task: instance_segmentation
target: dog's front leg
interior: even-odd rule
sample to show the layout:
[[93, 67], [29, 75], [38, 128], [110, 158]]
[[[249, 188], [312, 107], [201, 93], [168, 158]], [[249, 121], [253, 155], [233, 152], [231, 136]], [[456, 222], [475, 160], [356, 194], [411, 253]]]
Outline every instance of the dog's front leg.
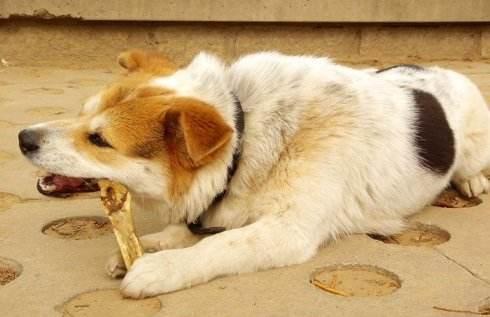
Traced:
[[[197, 243], [197, 242], [205, 236], [194, 235], [188, 228], [186, 224], [170, 224], [163, 231], [142, 236], [140, 239], [141, 244], [145, 252], [155, 252], [163, 250], [189, 247]], [[113, 278], [118, 278], [123, 277], [126, 273], [126, 267], [120, 252], [118, 249], [111, 255], [106, 263], [105, 268], [108, 275]]]
[[305, 261], [314, 255], [322, 239], [317, 235], [312, 234], [312, 230], [307, 230], [307, 226], [299, 224], [293, 219], [289, 219], [283, 215], [271, 215], [245, 227], [224, 232], [204, 239], [194, 246], [184, 249], [166, 250], [151, 254], [148, 254], [137, 260], [122, 282], [121, 289], [123, 294], [130, 297], [139, 298], [175, 291], [208, 281], [219, 276], [248, 272], [300, 263]]

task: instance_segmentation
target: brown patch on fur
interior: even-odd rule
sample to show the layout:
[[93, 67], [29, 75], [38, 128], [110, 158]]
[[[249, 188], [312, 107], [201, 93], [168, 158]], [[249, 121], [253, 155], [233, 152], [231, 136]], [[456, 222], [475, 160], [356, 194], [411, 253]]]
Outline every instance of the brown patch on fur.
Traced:
[[134, 92], [130, 97], [138, 98], [142, 98], [158, 96], [162, 96], [175, 94], [175, 90], [169, 89], [163, 87], [147, 86], [146, 86], [141, 88], [137, 88]]
[[74, 143], [75, 148], [84, 155], [85, 155], [105, 164], [110, 164], [114, 166], [118, 166], [118, 161], [116, 153], [113, 148], [103, 147], [98, 147], [90, 143], [89, 138], [89, 134], [90, 132], [86, 124], [73, 132], [72, 136]]
[[166, 134], [167, 142], [176, 142], [176, 157], [186, 166], [190, 168], [198, 167], [203, 165], [214, 159], [214, 154], [224, 146], [231, 138], [233, 130], [223, 119], [219, 113], [212, 107], [200, 101], [190, 98], [175, 98], [171, 107], [165, 116]]
[[[156, 75], [169, 75], [175, 72], [175, 67], [169, 62], [163, 59], [157, 54], [138, 51], [131, 51], [121, 54], [123, 64], [127, 63], [134, 66], [128, 66], [130, 70], [136, 67], [142, 67], [142, 71], [131, 71], [122, 76], [114, 83], [107, 88], [102, 94], [100, 112], [121, 102], [130, 99], [175, 94], [173, 90], [162, 87], [158, 87], [144, 86], [144, 84], [150, 81]], [[135, 66], [133, 65], [141, 65], [142, 66]], [[164, 63], [164, 69], [162, 68]]]
[[232, 128], [228, 126], [219, 113], [212, 107], [200, 101], [190, 98], [175, 98], [164, 116], [165, 136], [166, 150], [169, 159], [170, 169], [173, 175], [170, 196], [176, 198], [186, 192], [189, 187], [196, 169], [217, 159], [225, 145], [230, 141], [233, 132]]
[[103, 94], [101, 100], [101, 104], [100, 111], [116, 105], [131, 95], [137, 88], [150, 80], [154, 75], [147, 73], [131, 73], [126, 76], [122, 76], [118, 81], [108, 87], [108, 88]]
[[118, 62], [122, 67], [126, 69], [130, 72], [139, 71], [151, 73], [156, 74], [172, 74], [176, 69], [175, 65], [171, 62], [159, 52], [149, 51], [145, 51], [137, 49], [134, 49], [121, 53], [118, 58]]
[[160, 155], [165, 149], [164, 140], [164, 128], [160, 122], [161, 115], [168, 107], [164, 98], [155, 97], [132, 99], [119, 104], [115, 107], [108, 109], [105, 113], [110, 124], [104, 130], [106, 139], [120, 152], [129, 157], [140, 157], [150, 159], [154, 158]]
[[[121, 158], [118, 154], [133, 158], [137, 157], [151, 159], [161, 154], [164, 150], [163, 136], [164, 132], [163, 127], [160, 122], [160, 115], [164, 110], [166, 106], [160, 97], [133, 99], [119, 103], [115, 102], [113, 106], [104, 108], [103, 114], [108, 122], [107, 127], [102, 127], [96, 131], [89, 130], [89, 123], [94, 116], [81, 117], [88, 122], [77, 129], [73, 135], [77, 149], [96, 160], [106, 163], [112, 163], [119, 158]], [[99, 147], [91, 143], [88, 138], [89, 134], [95, 132], [99, 132], [112, 147]]]

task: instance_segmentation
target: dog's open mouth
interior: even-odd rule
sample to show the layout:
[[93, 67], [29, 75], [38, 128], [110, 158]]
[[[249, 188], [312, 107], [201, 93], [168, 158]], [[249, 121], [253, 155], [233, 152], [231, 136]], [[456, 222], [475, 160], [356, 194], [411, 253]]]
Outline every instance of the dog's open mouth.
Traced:
[[38, 178], [37, 184], [37, 188], [40, 193], [47, 196], [58, 197], [64, 198], [79, 193], [83, 193], [99, 191], [99, 187], [97, 183], [98, 179], [88, 178], [83, 178], [69, 177], [56, 174], [48, 174]]

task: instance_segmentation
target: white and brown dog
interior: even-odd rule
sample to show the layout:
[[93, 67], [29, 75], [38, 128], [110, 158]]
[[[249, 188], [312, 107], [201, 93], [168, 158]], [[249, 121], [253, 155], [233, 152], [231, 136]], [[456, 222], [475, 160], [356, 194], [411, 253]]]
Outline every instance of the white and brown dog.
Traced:
[[[57, 175], [41, 183], [45, 190], [55, 190], [60, 184], [80, 178], [107, 178], [126, 184], [135, 197], [136, 205], [144, 199], [146, 211], [159, 211], [169, 224], [163, 231], [143, 237], [144, 247], [158, 251], [142, 256], [125, 276], [120, 289], [125, 295], [138, 298], [174, 291], [208, 281], [219, 276], [248, 272], [301, 263], [311, 258], [322, 243], [344, 234], [357, 233], [395, 234], [404, 227], [405, 217], [418, 211], [431, 202], [452, 181], [465, 196], [476, 196], [488, 190], [489, 184], [482, 171], [490, 166], [490, 112], [477, 87], [465, 77], [455, 72], [438, 68], [423, 68], [407, 65], [374, 72], [355, 70], [335, 64], [324, 58], [287, 56], [276, 53], [259, 53], [243, 57], [228, 67], [215, 57], [201, 53], [187, 67], [177, 70], [166, 59], [155, 53], [131, 51], [120, 55], [119, 63], [128, 70], [120, 79], [89, 99], [84, 106], [80, 117], [34, 125], [19, 133], [20, 148], [32, 163]], [[226, 231], [200, 239], [186, 225], [197, 221], [205, 228], [224, 227]], [[108, 261], [107, 270], [114, 277], [125, 273], [119, 256], [115, 255]]]

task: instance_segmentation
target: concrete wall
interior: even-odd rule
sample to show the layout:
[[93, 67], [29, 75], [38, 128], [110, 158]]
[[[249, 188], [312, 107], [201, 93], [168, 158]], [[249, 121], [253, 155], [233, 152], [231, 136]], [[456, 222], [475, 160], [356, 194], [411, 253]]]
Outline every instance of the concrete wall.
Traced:
[[223, 21], [246, 22], [486, 22], [490, 21], [490, 0], [484, 0], [206, 0], [72, 0], [0, 0], [0, 17], [25, 16], [49, 19], [60, 17], [90, 20], [175, 21]]
[[490, 25], [465, 24], [461, 25], [377, 25], [355, 24], [339, 25], [304, 23], [150, 23], [68, 21], [64, 20], [38, 21], [20, 19], [0, 20], [0, 58], [4, 58], [15, 65], [52, 65], [87, 68], [115, 66], [115, 58], [120, 51], [136, 47], [160, 50], [181, 65], [186, 63], [199, 51], [210, 51], [229, 61], [243, 54], [263, 50], [275, 50], [291, 54], [311, 54], [332, 57], [339, 61], [355, 63], [374, 62], [416, 62], [438, 60], [481, 60], [490, 58]]
[[199, 50], [212, 51], [228, 61], [244, 54], [262, 50], [276, 50], [291, 54], [327, 55], [341, 61], [357, 63], [382, 61], [387, 62], [402, 62], [440, 60], [481, 60], [490, 58], [490, 0], [256, 0], [28, 0], [0, 0], [0, 57], [18, 65], [54, 65], [76, 67], [106, 67], [113, 64], [116, 55], [123, 50], [136, 47], [160, 50], [180, 64], [187, 63]]

